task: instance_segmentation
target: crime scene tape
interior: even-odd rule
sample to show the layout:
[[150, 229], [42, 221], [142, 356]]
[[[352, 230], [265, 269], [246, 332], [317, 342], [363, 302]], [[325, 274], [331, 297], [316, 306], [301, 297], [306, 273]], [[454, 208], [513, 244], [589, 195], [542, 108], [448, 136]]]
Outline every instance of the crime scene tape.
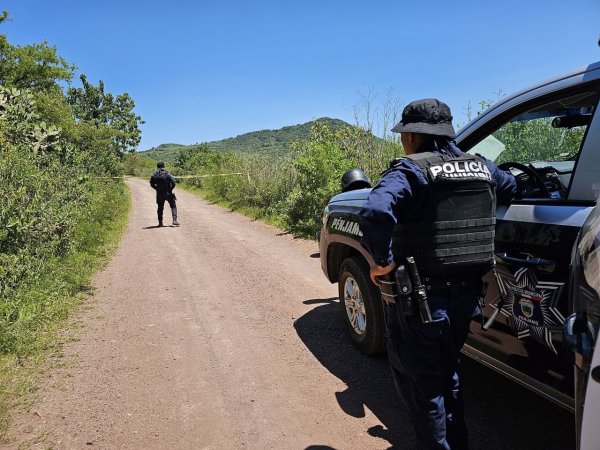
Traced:
[[[239, 175], [243, 175], [243, 173], [225, 173], [223, 174], [216, 174], [194, 175], [182, 175], [180, 176], [172, 174], [176, 179], [202, 178], [209, 177], [222, 176]], [[148, 177], [128, 175], [122, 176], [93, 176], [89, 178], [110, 179], [114, 179], [135, 178], [140, 178], [144, 179]]]

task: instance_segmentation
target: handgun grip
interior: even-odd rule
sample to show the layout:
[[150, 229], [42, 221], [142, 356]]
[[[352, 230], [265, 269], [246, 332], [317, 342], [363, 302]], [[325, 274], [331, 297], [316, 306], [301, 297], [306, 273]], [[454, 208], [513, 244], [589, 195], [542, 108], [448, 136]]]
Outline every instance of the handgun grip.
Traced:
[[421, 282], [414, 258], [409, 256], [410, 257], [406, 257], [406, 260], [408, 268], [412, 282], [415, 287], [418, 287], [422, 285]]
[[410, 296], [412, 292], [412, 286], [410, 278], [406, 272], [406, 267], [403, 265], [399, 265], [396, 270], [394, 278], [399, 296]]

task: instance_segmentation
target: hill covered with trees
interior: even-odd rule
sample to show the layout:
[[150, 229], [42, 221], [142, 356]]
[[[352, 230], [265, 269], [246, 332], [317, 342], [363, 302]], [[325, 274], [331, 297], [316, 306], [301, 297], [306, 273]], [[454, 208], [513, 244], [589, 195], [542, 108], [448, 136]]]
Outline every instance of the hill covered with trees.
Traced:
[[204, 144], [186, 145], [171, 143], [166, 143], [139, 153], [153, 159], [175, 162], [176, 156], [181, 150], [199, 147], [203, 145], [214, 151], [242, 153], [255, 153], [281, 155], [289, 153], [292, 149], [292, 143], [309, 137], [313, 126], [317, 122], [326, 124], [330, 130], [338, 130], [351, 125], [341, 120], [328, 118], [322, 118], [302, 124], [289, 126], [274, 130], [263, 130], [246, 133], [238, 136], [217, 141], [208, 142]]

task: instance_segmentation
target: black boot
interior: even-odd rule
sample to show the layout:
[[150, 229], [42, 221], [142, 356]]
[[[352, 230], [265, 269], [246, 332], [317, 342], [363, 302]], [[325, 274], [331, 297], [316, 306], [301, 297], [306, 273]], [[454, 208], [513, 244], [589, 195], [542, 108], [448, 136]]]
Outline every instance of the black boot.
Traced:
[[175, 207], [176, 208], [171, 208], [172, 216], [173, 220], [173, 224], [174, 226], [178, 226], [180, 225], [178, 221], [177, 220], [177, 208]]

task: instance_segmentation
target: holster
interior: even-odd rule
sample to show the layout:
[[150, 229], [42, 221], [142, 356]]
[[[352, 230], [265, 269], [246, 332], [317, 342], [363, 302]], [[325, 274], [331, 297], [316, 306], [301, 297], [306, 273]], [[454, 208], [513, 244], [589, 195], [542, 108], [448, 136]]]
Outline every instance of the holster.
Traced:
[[403, 315], [414, 315], [415, 311], [414, 304], [412, 297], [412, 293], [413, 289], [409, 274], [405, 266], [403, 265], [399, 265], [396, 270], [394, 275], [396, 287], [398, 294], [399, 311]]

